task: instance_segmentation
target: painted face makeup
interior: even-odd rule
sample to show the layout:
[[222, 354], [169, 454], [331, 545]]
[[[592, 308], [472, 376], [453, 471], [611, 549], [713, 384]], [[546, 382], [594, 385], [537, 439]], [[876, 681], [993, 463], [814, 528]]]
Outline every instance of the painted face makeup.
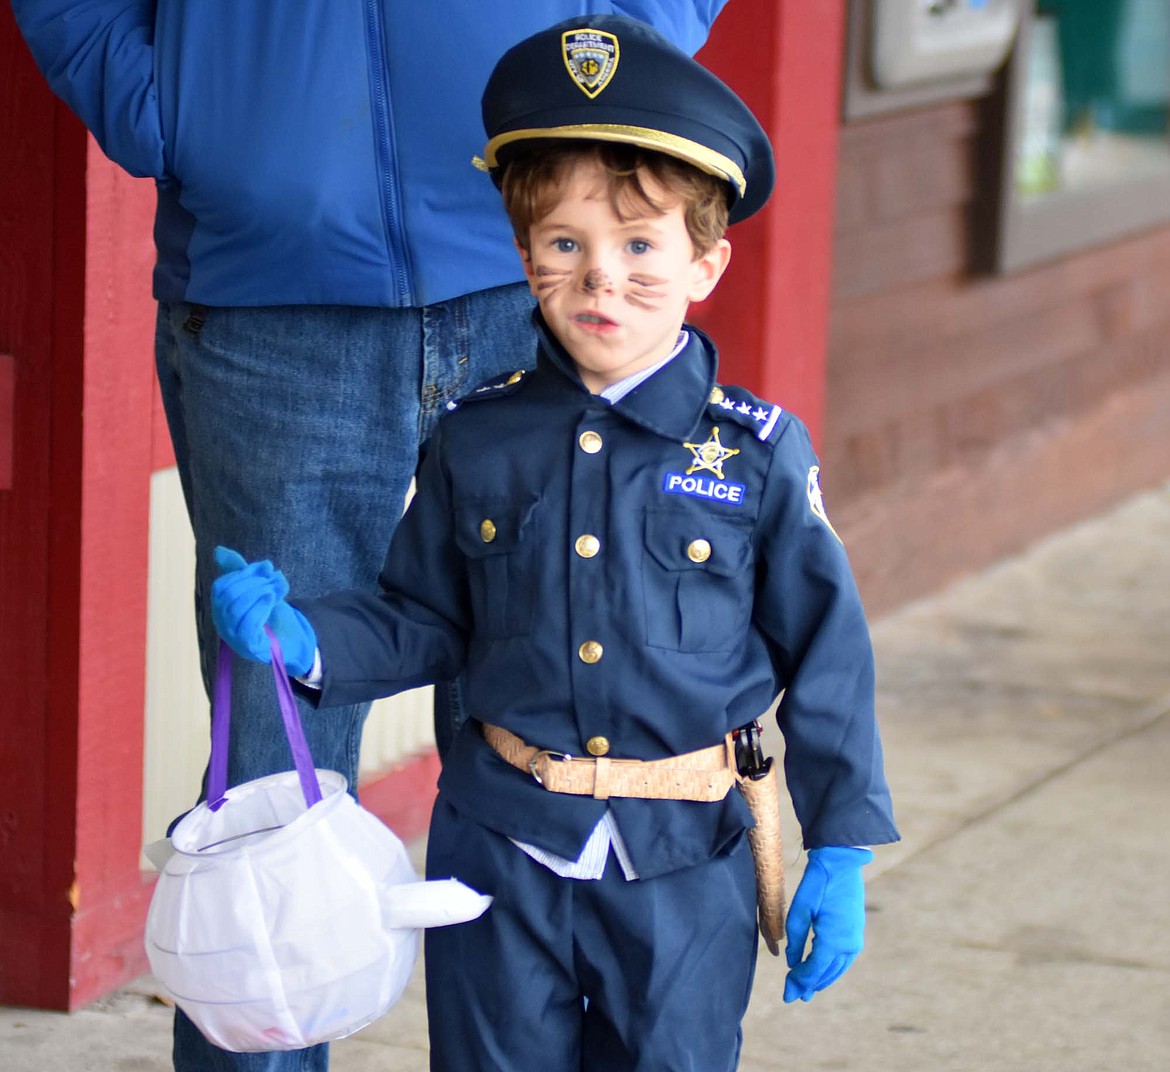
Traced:
[[628, 281], [633, 285], [624, 298], [628, 303], [642, 309], [651, 310], [657, 308], [656, 302], [660, 301], [667, 296], [667, 292], [661, 289], [669, 284], [669, 279], [642, 274], [631, 274]]
[[583, 281], [583, 285], [586, 291], [591, 292], [602, 290], [610, 286], [609, 280], [605, 273], [599, 269], [592, 269], [587, 272]]
[[566, 270], [541, 266], [535, 272], [536, 280], [529, 283], [534, 294], [538, 297], [560, 286], [568, 281], [570, 273]]
[[[665, 358], [673, 349], [689, 304], [708, 296], [728, 263], [730, 246], [725, 239], [697, 258], [686, 228], [682, 203], [674, 202], [660, 215], [632, 200], [621, 219], [611, 206], [600, 164], [579, 169], [566, 185], [563, 196], [549, 214], [530, 228], [528, 250], [520, 249], [529, 283], [550, 329], [573, 358], [584, 383], [594, 393]], [[648, 193], [660, 203], [670, 200], [650, 176], [641, 176]]]

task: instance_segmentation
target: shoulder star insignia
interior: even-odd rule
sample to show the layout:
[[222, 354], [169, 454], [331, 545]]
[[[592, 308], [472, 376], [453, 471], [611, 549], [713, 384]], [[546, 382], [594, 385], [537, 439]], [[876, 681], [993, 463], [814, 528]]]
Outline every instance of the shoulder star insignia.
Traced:
[[686, 476], [696, 472], [705, 471], [711, 472], [720, 480], [724, 480], [723, 465], [729, 458], [740, 453], [739, 449], [726, 448], [721, 444], [718, 426], [714, 426], [707, 441], [701, 444], [683, 443], [684, 447], [692, 452], [693, 462], [686, 471]]
[[750, 421], [756, 425], [757, 438], [762, 441], [767, 441], [774, 431], [783, 413], [780, 407], [763, 402], [753, 397], [745, 398], [737, 398], [731, 392], [733, 388], [724, 389], [718, 386], [712, 394], [710, 401], [712, 406], [716, 406], [725, 411], [740, 424], [746, 424]]

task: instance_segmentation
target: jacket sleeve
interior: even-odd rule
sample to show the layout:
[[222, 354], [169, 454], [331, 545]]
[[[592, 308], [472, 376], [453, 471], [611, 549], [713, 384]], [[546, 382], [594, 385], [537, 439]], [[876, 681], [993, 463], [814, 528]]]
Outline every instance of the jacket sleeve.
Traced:
[[417, 491], [392, 540], [379, 580], [379, 591], [345, 591], [310, 600], [297, 599], [294, 604], [309, 620], [316, 632], [323, 675], [318, 702], [326, 707], [371, 700], [418, 686], [457, 677], [463, 668], [470, 617], [470, 604], [463, 556], [456, 546], [451, 518], [451, 493], [442, 462], [441, 434], [436, 432], [418, 475]]
[[711, 27], [728, 0], [614, 0], [613, 13], [641, 20], [652, 26], [683, 50], [692, 55], [699, 50], [706, 41]]
[[155, 11], [154, 0], [11, 0], [15, 18], [35, 60], [54, 92], [79, 116], [106, 154], [134, 176], [163, 177], [163, 144], [155, 82], [153, 38]]
[[883, 765], [882, 750], [875, 715], [875, 677], [872, 647], [861, 601], [843, 546], [825, 515], [819, 492], [819, 467], [803, 425], [790, 417], [777, 443], [766, 485], [760, 526], [755, 623], [767, 640], [783, 691], [777, 717], [785, 741], [784, 772], [807, 849], [827, 845], [869, 845], [898, 840]]

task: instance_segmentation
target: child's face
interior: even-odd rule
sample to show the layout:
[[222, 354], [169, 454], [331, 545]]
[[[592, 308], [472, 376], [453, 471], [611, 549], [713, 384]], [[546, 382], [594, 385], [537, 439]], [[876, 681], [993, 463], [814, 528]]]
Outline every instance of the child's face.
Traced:
[[[673, 350], [690, 301], [702, 300], [712, 291], [728, 262], [731, 247], [725, 239], [697, 258], [686, 228], [683, 205], [677, 199], [662, 216], [630, 199], [625, 220], [619, 218], [611, 206], [600, 165], [592, 164], [573, 173], [557, 206], [530, 228], [528, 250], [520, 248], [528, 281], [549, 327], [574, 360], [584, 385], [594, 393], [663, 359]], [[664, 190], [647, 174], [640, 178], [648, 194], [661, 203], [668, 201]]]

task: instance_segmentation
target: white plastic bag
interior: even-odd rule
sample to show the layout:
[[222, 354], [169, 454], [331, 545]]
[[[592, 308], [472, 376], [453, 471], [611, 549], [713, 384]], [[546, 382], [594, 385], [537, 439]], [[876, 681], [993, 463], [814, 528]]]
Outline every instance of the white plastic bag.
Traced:
[[221, 647], [207, 800], [179, 821], [171, 836], [174, 852], [163, 866], [146, 921], [146, 948], [152, 972], [174, 1001], [212, 1042], [224, 1049], [246, 1052], [295, 1049], [347, 1036], [381, 1016], [401, 995], [417, 958], [420, 927], [460, 922], [480, 916], [491, 900], [454, 881], [419, 883], [400, 839], [346, 793], [346, 779], [334, 771], [314, 771], [275, 641], [273, 670], [296, 769], [225, 789], [230, 653]]

